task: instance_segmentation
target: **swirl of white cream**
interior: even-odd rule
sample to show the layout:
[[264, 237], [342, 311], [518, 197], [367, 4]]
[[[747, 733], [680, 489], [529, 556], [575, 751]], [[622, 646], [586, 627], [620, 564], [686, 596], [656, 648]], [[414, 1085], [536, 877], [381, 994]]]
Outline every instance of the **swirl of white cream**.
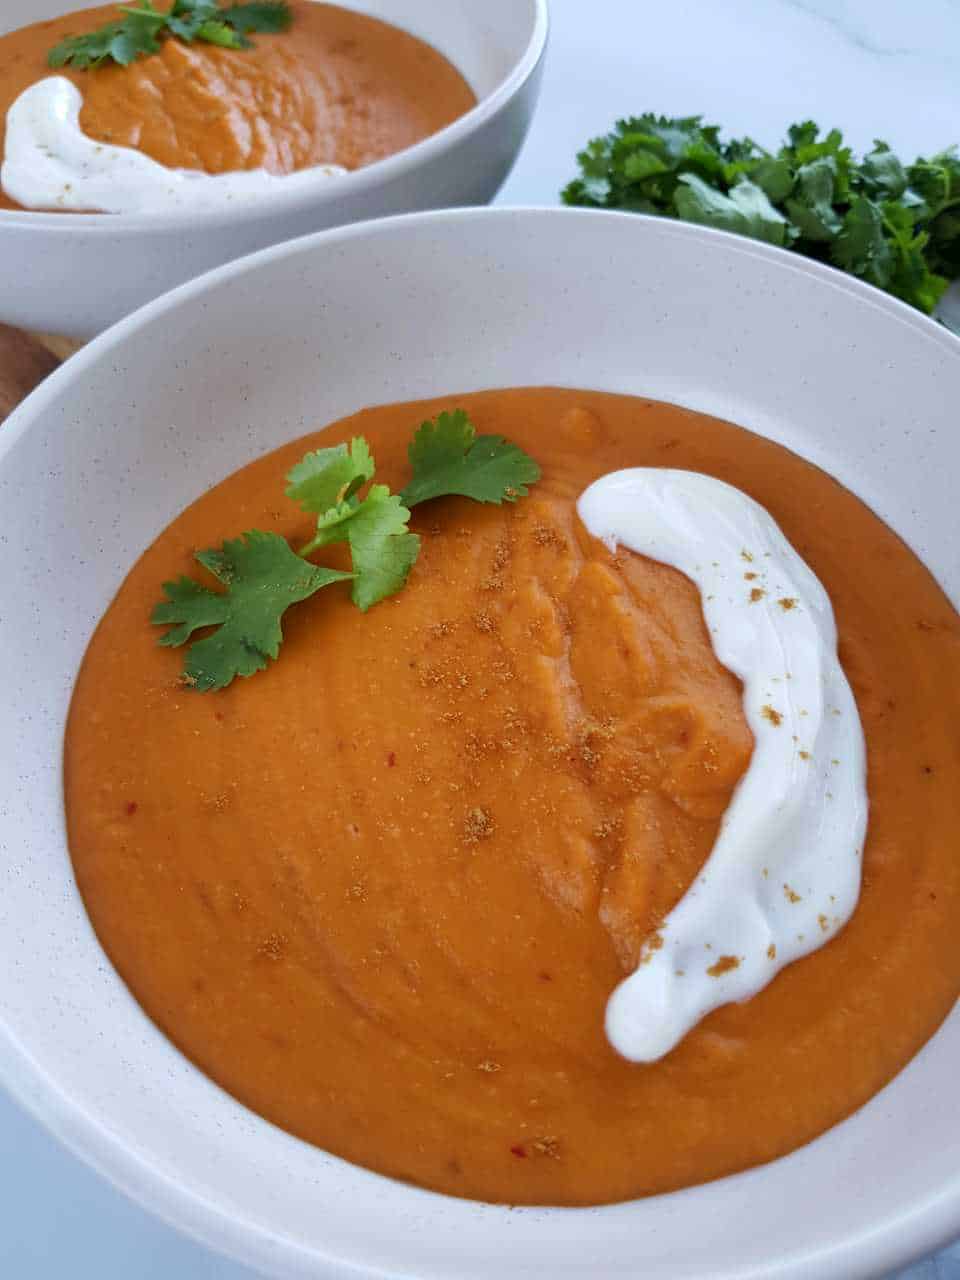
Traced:
[[763, 507], [735, 487], [700, 473], [651, 468], [626, 470], [602, 476], [581, 495], [577, 510], [588, 531], [612, 547], [618, 544], [680, 570], [700, 588], [705, 620], [717, 658], [743, 682], [743, 710], [756, 741], [750, 763], [737, 787], [707, 862], [644, 953], [638, 968], [617, 987], [607, 1004], [606, 1028], [609, 1041], [625, 1058], [646, 1063], [666, 1055], [711, 1009], [755, 996], [783, 967], [827, 943], [852, 915], [859, 897], [867, 808], [865, 743], [856, 703], [838, 658], [835, 622], [827, 593]]
[[98, 142], [84, 134], [79, 121], [84, 99], [74, 84], [63, 76], [50, 76], [30, 86], [17, 97], [7, 114], [3, 164], [0, 168], [0, 186], [10, 198], [28, 210], [97, 211], [107, 213], [151, 213], [206, 210], [255, 201], [272, 192], [314, 186], [318, 180], [339, 176], [347, 171], [337, 165], [321, 165], [279, 176], [262, 169], [215, 174], [165, 167], [137, 150]]

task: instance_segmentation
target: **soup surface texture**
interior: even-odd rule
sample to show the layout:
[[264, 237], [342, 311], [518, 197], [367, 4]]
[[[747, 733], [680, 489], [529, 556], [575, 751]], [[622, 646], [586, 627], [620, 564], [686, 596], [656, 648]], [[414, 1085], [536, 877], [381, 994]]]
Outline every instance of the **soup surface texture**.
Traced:
[[[90, 32], [119, 16], [115, 5], [86, 10], [0, 36], [0, 123], [21, 91], [48, 75], [65, 75], [85, 97], [80, 126], [95, 140], [138, 149], [165, 166], [215, 173], [261, 168], [280, 174], [327, 163], [355, 169], [406, 148], [449, 124], [477, 104], [473, 92], [455, 67], [430, 45], [387, 23], [340, 7], [303, 0], [289, 0], [294, 22], [284, 34], [254, 36], [252, 48], [239, 51], [166, 38], [157, 54], [138, 59], [126, 67], [108, 63], [92, 70], [50, 69], [46, 59], [51, 48], [66, 36]], [[0, 210], [19, 207], [0, 190]]]
[[[213, 489], [175, 520], [136, 564], [96, 631], [79, 675], [68, 724], [65, 767], [69, 839], [79, 887], [104, 948], [147, 1013], [195, 1063], [248, 1106], [309, 1141], [359, 1164], [451, 1194], [513, 1203], [590, 1204], [667, 1191], [765, 1162], [811, 1139], [864, 1103], [908, 1061], [951, 1009], [960, 986], [959, 620], [933, 578], [894, 533], [836, 481], [783, 448], [734, 426], [668, 405], [592, 392], [527, 388], [370, 409], [254, 462]], [[737, 485], [768, 509], [829, 591], [868, 746], [870, 813], [861, 902], [849, 926], [820, 950], [786, 969], [752, 1001], [717, 1009], [659, 1063], [631, 1065], [604, 1038], [604, 1005], [649, 936], [700, 870], [752, 748], [736, 681], [713, 656], [695, 587], [675, 570], [592, 541], [575, 515], [578, 494], [601, 473], [633, 465], [697, 469]], [[287, 613], [279, 661], [217, 694], [192, 693], [179, 682], [182, 652], [160, 647], [148, 619], [164, 580], [198, 571], [192, 553], [257, 526], [306, 542], [312, 522], [282, 495], [284, 475], [307, 449], [366, 435], [385, 483], [403, 487], [409, 438], [422, 420], [459, 404], [481, 432], [506, 435], [540, 461], [544, 478], [523, 501], [499, 508], [447, 497], [414, 510], [424, 548], [404, 591], [361, 615], [340, 583]]]

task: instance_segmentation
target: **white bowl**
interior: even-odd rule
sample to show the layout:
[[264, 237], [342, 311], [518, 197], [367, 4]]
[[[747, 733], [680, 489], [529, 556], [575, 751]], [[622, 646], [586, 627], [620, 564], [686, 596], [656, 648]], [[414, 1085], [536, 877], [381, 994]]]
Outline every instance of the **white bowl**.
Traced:
[[[538, 95], [547, 33], [547, 0], [336, 0], [340, 4], [391, 22], [432, 44], [458, 67], [478, 96], [478, 105], [459, 120], [413, 147], [336, 180], [319, 178], [314, 190], [271, 194], [251, 207], [198, 214], [124, 215], [57, 214], [0, 210], [0, 322], [49, 333], [87, 338], [156, 296], [216, 266], [272, 244], [350, 222], [404, 212], [488, 203], [505, 180], [525, 137]], [[84, 0], [4, 0], [0, 9], [0, 33], [76, 10]]]
[[278, 1277], [577, 1277], [845, 1278], [875, 1275], [960, 1234], [960, 1111], [955, 1100], [960, 1043], [958, 1010], [902, 1074], [857, 1115], [802, 1150], [762, 1168], [680, 1193], [598, 1209], [513, 1209], [449, 1199], [374, 1175], [300, 1142], [247, 1111], [185, 1060], [143, 1014], [100, 951], [75, 887], [64, 837], [60, 750], [71, 687], [91, 630], [137, 555], [186, 504], [247, 460], [363, 405], [486, 387], [554, 383], [664, 398], [744, 424], [800, 452], [843, 480], [906, 537], [957, 601], [960, 594], [955, 496], [960, 342], [903, 305], [827, 268], [749, 241], [678, 223], [591, 212], [501, 209], [425, 214], [351, 227], [277, 247], [219, 270], [153, 303], [100, 337], [42, 385], [1, 430], [0, 757], [0, 1079], [72, 1148], [132, 1196], [187, 1232]]

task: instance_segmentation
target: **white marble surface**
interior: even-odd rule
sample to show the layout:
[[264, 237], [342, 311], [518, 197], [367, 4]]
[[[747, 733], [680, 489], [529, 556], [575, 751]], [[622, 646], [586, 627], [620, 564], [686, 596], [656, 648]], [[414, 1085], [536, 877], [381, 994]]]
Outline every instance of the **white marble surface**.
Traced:
[[[675, 115], [701, 113], [735, 133], [748, 133], [764, 144], [775, 145], [789, 123], [806, 118], [843, 129], [858, 150], [882, 136], [907, 159], [960, 141], [960, 0], [754, 0], [553, 0], [553, 31], [540, 111], [524, 151], [500, 198], [503, 203], [552, 204], [562, 184], [574, 175], [573, 155], [589, 136], [606, 130], [617, 116], [650, 110]], [[251, 1280], [253, 1273], [182, 1238], [111, 1190], [0, 1094], [0, 1277], [18, 1280]], [[901, 1280], [960, 1280], [959, 1247], [901, 1273]]]

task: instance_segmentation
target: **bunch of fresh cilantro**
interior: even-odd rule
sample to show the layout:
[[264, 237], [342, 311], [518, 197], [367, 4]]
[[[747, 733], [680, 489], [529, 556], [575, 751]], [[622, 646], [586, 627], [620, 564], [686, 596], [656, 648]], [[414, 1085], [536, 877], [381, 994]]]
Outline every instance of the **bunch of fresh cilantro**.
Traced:
[[[253, 530], [214, 549], [197, 552], [195, 557], [224, 587], [217, 592], [186, 576], [162, 585], [167, 598], [155, 607], [150, 621], [171, 627], [158, 641], [163, 645], [180, 646], [198, 630], [213, 629], [189, 645], [182, 674], [186, 685], [204, 692], [224, 688], [237, 676], [251, 676], [277, 657], [282, 639], [281, 620], [286, 609], [336, 581], [352, 580], [352, 600], [362, 611], [402, 589], [419, 554], [420, 538], [408, 529], [412, 506], [437, 497], [456, 494], [483, 503], [499, 504], [525, 496], [540, 475], [539, 465], [518, 447], [498, 436], [477, 434], [465, 411], [455, 410], [421, 424], [407, 452], [413, 475], [399, 496], [373, 481], [376, 466], [366, 441], [360, 436], [351, 442], [308, 453], [288, 474], [286, 494], [317, 519], [316, 534], [297, 552], [277, 533]], [[349, 545], [352, 572], [341, 572], [312, 564], [306, 557], [335, 542]]]
[[611, 134], [592, 140], [577, 157], [581, 173], [561, 193], [565, 204], [663, 215], [728, 230], [794, 250], [845, 270], [930, 314], [950, 282], [960, 274], [960, 157], [954, 148], [904, 166], [883, 141], [876, 141], [873, 150], [858, 161], [837, 129], [821, 137], [817, 124], [807, 122], [790, 127], [785, 145], [772, 154], [748, 138], [721, 141], [719, 127], [703, 124], [700, 117], [670, 119], [649, 114], [619, 121]]
[[80, 70], [95, 68], [108, 61], [127, 66], [138, 58], [159, 52], [162, 38], [171, 36], [188, 43], [198, 41], [233, 49], [250, 48], [249, 33], [276, 33], [286, 30], [293, 19], [286, 0], [248, 0], [222, 8], [217, 0], [176, 0], [168, 10], [158, 10], [150, 0], [139, 0], [136, 4], [117, 6], [121, 17], [88, 34], [69, 36], [56, 45], [48, 55], [48, 65], [56, 69], [69, 64]]

